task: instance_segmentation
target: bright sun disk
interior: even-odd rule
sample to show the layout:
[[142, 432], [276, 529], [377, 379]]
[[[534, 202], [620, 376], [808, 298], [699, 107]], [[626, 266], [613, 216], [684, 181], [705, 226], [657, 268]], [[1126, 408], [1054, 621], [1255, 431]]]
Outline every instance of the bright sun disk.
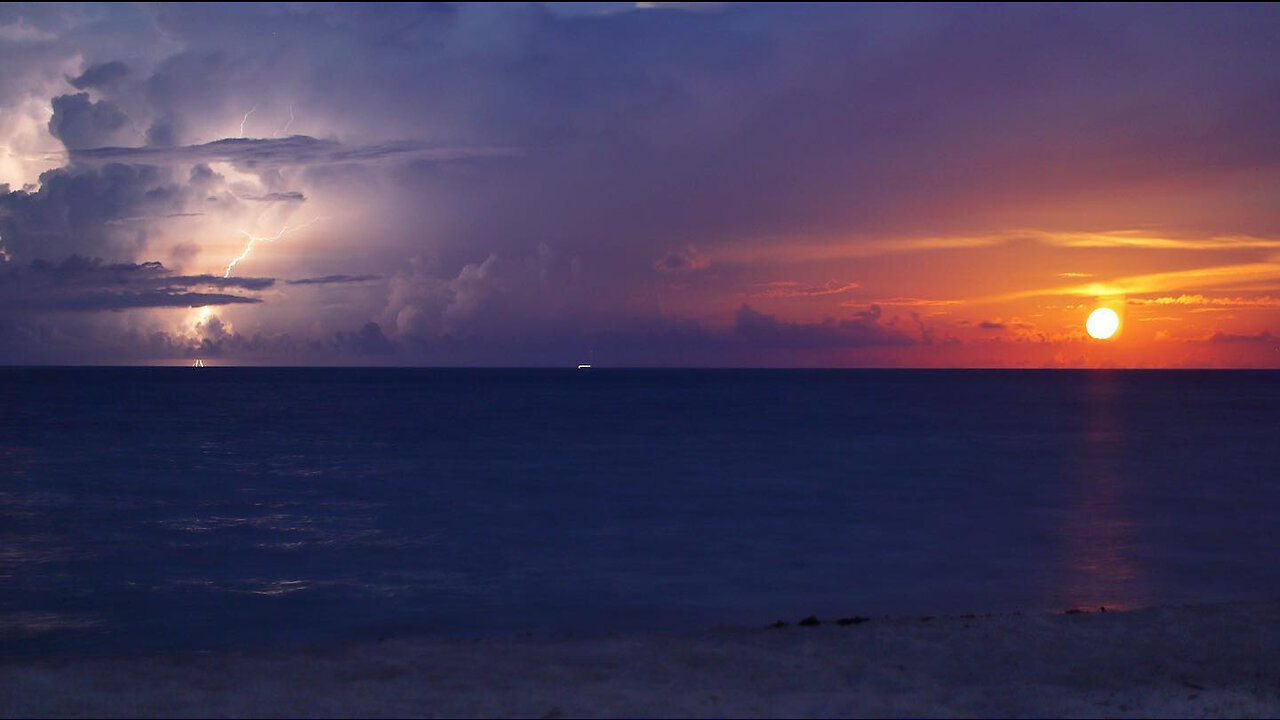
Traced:
[[1092, 311], [1086, 322], [1087, 333], [1094, 339], [1109, 339], [1115, 334], [1119, 327], [1120, 321], [1116, 312], [1109, 308], [1101, 307]]

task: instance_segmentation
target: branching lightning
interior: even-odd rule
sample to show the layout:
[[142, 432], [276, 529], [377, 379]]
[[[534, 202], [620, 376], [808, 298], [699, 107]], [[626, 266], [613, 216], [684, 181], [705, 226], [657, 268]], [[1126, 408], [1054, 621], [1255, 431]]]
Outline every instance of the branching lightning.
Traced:
[[229, 278], [236, 265], [247, 258], [256, 244], [260, 242], [267, 242], [272, 243], [288, 234], [301, 230], [320, 221], [324, 217], [316, 217], [306, 222], [295, 226], [285, 225], [274, 236], [257, 236], [245, 230], [239, 230], [240, 234], [244, 235], [247, 239], [244, 249], [239, 255], [230, 261], [224, 273], [224, 278]]
[[254, 105], [243, 117], [240, 126], [240, 130], [239, 137], [243, 138], [245, 135], [245, 126], [249, 118], [256, 110], [258, 106]]

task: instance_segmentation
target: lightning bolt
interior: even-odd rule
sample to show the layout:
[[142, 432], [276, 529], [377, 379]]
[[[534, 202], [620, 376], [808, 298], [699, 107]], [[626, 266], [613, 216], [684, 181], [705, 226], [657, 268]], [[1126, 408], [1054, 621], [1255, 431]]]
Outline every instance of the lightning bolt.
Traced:
[[267, 242], [272, 243], [288, 234], [301, 230], [320, 221], [324, 217], [316, 217], [302, 224], [294, 226], [285, 225], [274, 236], [257, 236], [245, 230], [239, 230], [240, 234], [246, 237], [247, 241], [243, 251], [236, 257], [230, 261], [224, 273], [224, 278], [229, 278], [236, 265], [247, 258], [256, 244], [260, 242]]
[[243, 138], [245, 135], [245, 126], [249, 117], [256, 111], [257, 107], [255, 104], [243, 117], [240, 126], [240, 130], [239, 137]]
[[285, 135], [295, 120], [294, 105], [292, 102], [290, 105], [289, 119], [277, 134], [281, 135]]
[[3, 242], [3, 238], [4, 237], [0, 236], [0, 262], [7, 263], [11, 261], [11, 257], [4, 246]]

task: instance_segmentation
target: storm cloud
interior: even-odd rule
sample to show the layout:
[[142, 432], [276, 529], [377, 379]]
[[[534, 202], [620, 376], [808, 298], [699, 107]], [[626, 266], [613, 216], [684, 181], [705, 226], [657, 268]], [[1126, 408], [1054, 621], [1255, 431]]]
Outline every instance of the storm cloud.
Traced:
[[[1108, 279], [1192, 271], [1175, 242], [1153, 243], [1141, 264], [1138, 250], [1055, 243], [1058, 234], [1132, 231], [1173, 238], [1226, 238], [1201, 252], [1204, 266], [1251, 267], [1250, 292], [1280, 294], [1272, 239], [1279, 237], [1280, 146], [1272, 121], [1280, 112], [1280, 9], [1273, 5], [716, 5], [701, 12], [605, 3], [588, 12], [551, 5], [149, 5], [5, 6], [0, 12], [0, 294], [10, 327], [54, 329], [0, 335], [0, 358], [104, 310], [92, 338], [123, 358], [186, 356], [200, 343], [225, 356], [284, 362], [355, 355], [398, 362], [571, 362], [593, 346], [620, 362], [750, 363], [762, 347], [788, 362], [945, 362], [958, 344], [986, 348], [1000, 318], [1035, 318], [1067, 342], [1079, 329], [1074, 307], [1000, 306], [1002, 297], [1030, 298], [1060, 276], [1087, 277], [1103, 293]], [[1232, 291], [1252, 313], [1220, 331], [1247, 337], [1280, 328], [1274, 313]], [[1151, 290], [1175, 295], [1229, 290], [1178, 286]], [[83, 352], [52, 345], [39, 358]], [[209, 307], [214, 320], [181, 309]]]
[[736, 313], [735, 333], [752, 345], [769, 348], [812, 349], [857, 348], [880, 346], [905, 346], [915, 344], [913, 339], [893, 328], [885, 327], [878, 322], [881, 312], [876, 306], [854, 319], [836, 320], [831, 318], [815, 323], [801, 323], [780, 321], [777, 317], [765, 314], [743, 304]]
[[317, 277], [296, 279], [285, 281], [290, 285], [324, 285], [346, 283], [357, 283], [373, 281], [382, 279], [382, 276], [376, 275], [328, 275]]
[[90, 259], [74, 255], [56, 264], [38, 260], [23, 268], [0, 269], [0, 314], [21, 311], [77, 311], [120, 310], [134, 308], [188, 308], [261, 302], [256, 297], [235, 293], [208, 291], [213, 290], [261, 291], [275, 284], [272, 278], [225, 278], [208, 275], [185, 276], [173, 274], [158, 262], [107, 264], [96, 258]]
[[[285, 138], [228, 138], [198, 145], [180, 146], [100, 147], [76, 149], [81, 146], [68, 144], [72, 160], [82, 163], [129, 163], [155, 165], [169, 165], [226, 162], [245, 167], [371, 162], [390, 159], [443, 161], [467, 158], [508, 156], [518, 154], [518, 150], [509, 148], [459, 147], [434, 147], [413, 141], [396, 141], [358, 146], [348, 146], [338, 142], [299, 135]], [[277, 193], [276, 199], [301, 199], [296, 197], [286, 198], [284, 193]]]

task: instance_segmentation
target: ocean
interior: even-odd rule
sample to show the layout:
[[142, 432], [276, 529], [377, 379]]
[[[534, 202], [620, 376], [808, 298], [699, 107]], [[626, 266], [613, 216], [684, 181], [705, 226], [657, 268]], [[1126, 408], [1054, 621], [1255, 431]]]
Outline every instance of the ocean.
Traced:
[[1203, 371], [265, 369], [215, 368], [0, 368], [0, 655], [110, 654], [320, 645], [412, 635], [462, 636], [698, 630], [819, 617], [1054, 611], [1275, 598], [1280, 586], [1280, 371]]

